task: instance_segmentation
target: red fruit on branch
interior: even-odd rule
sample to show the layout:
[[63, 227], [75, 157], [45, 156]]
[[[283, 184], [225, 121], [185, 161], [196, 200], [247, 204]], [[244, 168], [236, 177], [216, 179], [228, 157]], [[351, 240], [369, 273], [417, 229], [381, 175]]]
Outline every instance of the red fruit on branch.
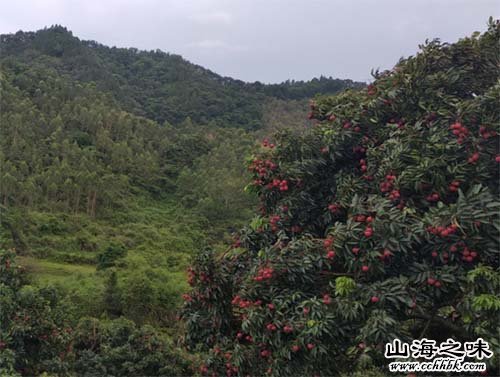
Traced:
[[328, 205], [328, 210], [332, 213], [336, 213], [340, 211], [340, 206], [337, 204], [332, 204]]
[[480, 156], [481, 155], [477, 152], [476, 152], [472, 154], [470, 158], [469, 156], [468, 163], [470, 164], [474, 164], [479, 160]]
[[272, 331], [276, 331], [277, 329], [276, 325], [275, 325], [271, 323], [267, 325], [266, 326], [267, 330]]
[[369, 227], [367, 227], [364, 232], [364, 236], [368, 238], [372, 236], [373, 234], [373, 228]]
[[370, 300], [372, 303], [375, 303], [379, 302], [379, 297], [375, 296], [372, 296]]
[[268, 350], [262, 350], [260, 353], [261, 357], [266, 358], [270, 356], [271, 354], [272, 353]]
[[336, 255], [335, 251], [331, 250], [330, 250], [327, 252], [327, 256], [326, 254], [327, 259], [331, 260], [334, 259], [335, 255]]
[[389, 199], [393, 201], [395, 201], [399, 199], [400, 197], [400, 191], [398, 190], [392, 190], [389, 196]]
[[292, 349], [293, 352], [298, 352], [300, 350], [300, 346], [298, 345], [292, 345], [291, 349]]
[[315, 347], [315, 345], [311, 343], [308, 343], [307, 345], [307, 349], [310, 350], [314, 349]]
[[323, 302], [326, 306], [327, 305], [331, 304], [332, 300], [330, 296], [331, 295], [325, 294], [323, 297]]
[[366, 216], [364, 215], [359, 215], [355, 217], [356, 221], [359, 222], [365, 222], [366, 220]]
[[333, 237], [329, 237], [327, 238], [323, 241], [323, 245], [325, 249], [327, 249], [331, 247], [333, 243], [334, 240]]
[[365, 265], [362, 266], [362, 271], [364, 272], [368, 272], [370, 268], [369, 266]]
[[436, 279], [432, 278], [429, 277], [427, 280], [427, 284], [430, 285], [434, 285], [436, 281]]

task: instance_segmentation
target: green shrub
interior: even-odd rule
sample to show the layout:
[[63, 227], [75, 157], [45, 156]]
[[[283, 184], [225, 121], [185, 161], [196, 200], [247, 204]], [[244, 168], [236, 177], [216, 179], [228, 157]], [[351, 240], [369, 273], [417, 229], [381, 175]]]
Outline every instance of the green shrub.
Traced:
[[120, 245], [113, 244], [108, 246], [104, 252], [100, 253], [97, 257], [97, 269], [99, 270], [104, 269], [115, 266], [118, 260], [125, 257], [127, 252], [124, 246]]

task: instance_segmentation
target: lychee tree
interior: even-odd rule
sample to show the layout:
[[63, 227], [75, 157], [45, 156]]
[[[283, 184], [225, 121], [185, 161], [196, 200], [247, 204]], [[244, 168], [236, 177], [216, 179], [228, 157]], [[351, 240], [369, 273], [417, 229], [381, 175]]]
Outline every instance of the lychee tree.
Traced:
[[[189, 272], [192, 291], [186, 297], [182, 316], [186, 322], [188, 347], [206, 352], [207, 356], [199, 371], [208, 375], [338, 375], [356, 369], [385, 368], [389, 362], [383, 357], [384, 345], [396, 338], [408, 341], [425, 337], [441, 341], [451, 337], [462, 342], [481, 337], [489, 342], [496, 355], [500, 352], [498, 318], [500, 313], [499, 234], [499, 100], [498, 66], [500, 27], [490, 19], [489, 30], [453, 44], [444, 44], [436, 40], [425, 44], [417, 55], [401, 61], [390, 71], [375, 74], [375, 81], [362, 91], [351, 90], [332, 97], [321, 97], [312, 102], [309, 117], [317, 121], [313, 128], [299, 136], [284, 132], [265, 142], [249, 163], [249, 169], [254, 176], [249, 188], [257, 193], [261, 201], [260, 214], [240, 233], [232, 246], [222, 254], [208, 250], [201, 252]], [[497, 373], [498, 358], [487, 360], [491, 374]]]

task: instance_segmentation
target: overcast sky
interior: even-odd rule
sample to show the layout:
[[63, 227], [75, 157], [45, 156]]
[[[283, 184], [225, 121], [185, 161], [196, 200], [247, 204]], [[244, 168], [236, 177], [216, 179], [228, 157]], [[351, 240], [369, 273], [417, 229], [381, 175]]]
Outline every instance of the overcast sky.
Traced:
[[477, 30], [484, 32], [489, 15], [500, 18], [500, 1], [496, 0], [20, 0], [10, 1], [0, 0], [0, 33], [35, 30], [54, 24], [63, 24], [81, 39], [91, 39], [110, 46], [157, 49], [182, 55], [187, 59], [223, 75], [248, 81], [279, 82], [288, 79], [306, 80], [322, 75], [366, 81], [370, 79], [370, 69], [375, 68], [391, 68], [400, 57], [415, 54], [418, 45], [426, 39], [438, 37], [445, 41], [454, 41]]

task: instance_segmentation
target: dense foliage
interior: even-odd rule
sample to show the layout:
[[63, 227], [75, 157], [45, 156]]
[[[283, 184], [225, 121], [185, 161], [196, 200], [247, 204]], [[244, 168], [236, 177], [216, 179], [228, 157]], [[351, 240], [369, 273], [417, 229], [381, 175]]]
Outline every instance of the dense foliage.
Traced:
[[0, 375], [11, 376], [26, 375], [33, 376], [45, 372], [60, 376], [69, 375], [89, 375], [112, 376], [137, 375], [190, 375], [192, 362], [172, 345], [166, 336], [150, 326], [137, 326], [133, 322], [123, 318], [112, 320], [100, 320], [88, 317], [79, 319], [55, 289], [37, 288], [26, 284], [26, 276], [23, 268], [17, 264], [15, 252], [0, 250]]
[[426, 337], [440, 341], [451, 337], [462, 341], [482, 337], [492, 345], [496, 356], [488, 362], [491, 375], [498, 375], [500, 298], [499, 249], [500, 214], [499, 187], [499, 100], [498, 68], [500, 25], [492, 22], [487, 32], [449, 44], [432, 41], [425, 44], [417, 55], [401, 61], [390, 71], [377, 73], [373, 83], [361, 91], [350, 90], [336, 96], [322, 97], [311, 103], [311, 116], [318, 123], [305, 135], [279, 134], [274, 141], [264, 141], [261, 149], [248, 165], [255, 178], [249, 187], [259, 194], [261, 214], [240, 232], [232, 247], [222, 254], [208, 250], [200, 254], [189, 272], [192, 291], [186, 296], [183, 314], [187, 327], [186, 341], [188, 346], [209, 353], [199, 370], [205, 375], [264, 375], [287, 376], [336, 375], [357, 369], [387, 366], [383, 354], [384, 344], [396, 338], [408, 340]]

